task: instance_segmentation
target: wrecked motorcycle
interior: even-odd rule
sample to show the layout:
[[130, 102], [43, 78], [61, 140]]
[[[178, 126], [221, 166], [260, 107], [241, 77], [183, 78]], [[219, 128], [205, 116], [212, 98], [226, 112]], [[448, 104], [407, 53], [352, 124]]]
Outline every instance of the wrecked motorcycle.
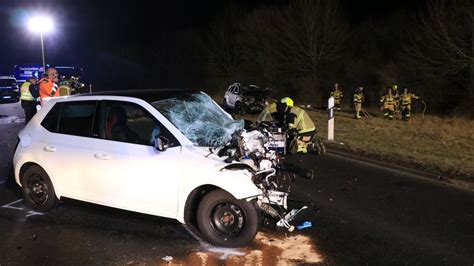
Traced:
[[272, 149], [272, 140], [275, 136], [263, 127], [252, 131], [240, 130], [234, 133], [230, 142], [216, 152], [221, 157], [226, 157], [225, 161], [230, 164], [220, 171], [249, 171], [252, 175], [252, 181], [263, 193], [257, 197], [256, 203], [259, 209], [264, 213], [277, 220], [276, 225], [280, 227], [284, 227], [290, 232], [294, 230], [296, 226], [289, 224], [300, 212], [309, 207], [305, 206], [288, 211], [287, 200], [293, 182], [297, 176], [313, 179], [313, 174], [312, 170], [307, 170], [297, 167], [285, 162], [283, 157], [276, 150]]
[[[273, 150], [280, 154], [285, 155], [288, 153], [296, 153], [298, 149], [298, 140], [299, 134], [297, 129], [292, 128], [288, 128], [288, 126], [280, 124], [274, 121], [269, 122], [263, 121], [258, 124], [257, 129], [265, 129], [271, 133], [268, 142], [268, 147]], [[326, 152], [323, 142], [315, 133], [309, 141], [313, 147], [314, 151], [310, 152], [316, 154], [322, 154]]]

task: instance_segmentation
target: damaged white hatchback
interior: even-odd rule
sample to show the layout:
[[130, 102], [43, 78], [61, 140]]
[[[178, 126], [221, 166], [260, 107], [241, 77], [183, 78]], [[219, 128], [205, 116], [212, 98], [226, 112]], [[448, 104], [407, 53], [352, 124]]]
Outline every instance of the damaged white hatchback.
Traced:
[[13, 160], [16, 181], [22, 188], [25, 201], [36, 210], [46, 211], [54, 207], [61, 198], [65, 197], [131, 211], [171, 218], [197, 228], [203, 238], [212, 244], [227, 247], [245, 246], [254, 239], [263, 215], [272, 216], [278, 226], [286, 227], [290, 231], [295, 228], [289, 223], [301, 209], [287, 211], [287, 198], [293, 175], [288, 173], [275, 152], [268, 148], [273, 136], [264, 129], [245, 130], [243, 121], [235, 120], [204, 93], [186, 90], [137, 90], [94, 93], [55, 99], [48, 101], [19, 134], [19, 140]]

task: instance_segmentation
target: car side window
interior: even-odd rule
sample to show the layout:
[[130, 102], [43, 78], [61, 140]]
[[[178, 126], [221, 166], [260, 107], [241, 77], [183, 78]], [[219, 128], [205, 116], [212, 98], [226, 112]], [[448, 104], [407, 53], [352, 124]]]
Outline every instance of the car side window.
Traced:
[[154, 146], [154, 141], [157, 136], [162, 136], [169, 140], [169, 147], [179, 146], [178, 142], [170, 132], [150, 114], [142, 107], [134, 103], [119, 101], [103, 101], [101, 112], [101, 136], [105, 139], [117, 141], [150, 146]]
[[87, 137], [91, 137], [92, 135], [94, 116], [96, 108], [97, 102], [95, 101], [79, 101], [77, 102], [65, 102], [61, 103], [62, 107], [59, 117], [58, 128], [57, 133], [79, 136]]
[[234, 92], [237, 96], [238, 95], [240, 94], [240, 88], [236, 86]]
[[51, 110], [50, 110], [41, 123], [42, 126], [47, 130], [51, 132], [56, 133], [58, 132], [58, 122], [61, 109], [61, 105], [60, 103], [56, 103]]
[[231, 93], [234, 94], [236, 93], [236, 89], [237, 87], [236, 86], [232, 86], [231, 89]]

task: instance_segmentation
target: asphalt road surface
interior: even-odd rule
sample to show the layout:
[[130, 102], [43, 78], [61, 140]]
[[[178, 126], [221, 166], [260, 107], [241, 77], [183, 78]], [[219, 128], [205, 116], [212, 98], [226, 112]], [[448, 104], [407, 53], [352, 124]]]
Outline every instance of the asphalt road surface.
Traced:
[[106, 265], [140, 264], [151, 265], [173, 263], [196, 265], [204, 264], [219, 265], [227, 264], [270, 265], [278, 264], [372, 265], [474, 265], [474, 193], [453, 187], [440, 182], [385, 168], [328, 152], [322, 156], [303, 155], [291, 156], [289, 160], [303, 167], [315, 169], [316, 180], [299, 179], [295, 183], [290, 204], [295, 207], [306, 205], [310, 208], [303, 211], [294, 223], [298, 225], [305, 221], [311, 222], [312, 226], [289, 234], [271, 225], [265, 225], [249, 247], [237, 249], [225, 249], [211, 246], [199, 240], [190, 229], [174, 221], [69, 200], [65, 200], [59, 207], [47, 213], [35, 212], [24, 205], [19, 188], [13, 182], [11, 161], [17, 133], [22, 127], [24, 122], [22, 111], [18, 104], [0, 104], [0, 111], [0, 204], [0, 265]]

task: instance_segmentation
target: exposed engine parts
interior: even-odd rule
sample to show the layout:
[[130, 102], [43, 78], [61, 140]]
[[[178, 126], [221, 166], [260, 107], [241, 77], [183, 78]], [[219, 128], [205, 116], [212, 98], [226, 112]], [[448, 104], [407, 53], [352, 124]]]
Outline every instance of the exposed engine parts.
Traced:
[[287, 199], [291, 189], [291, 185], [297, 176], [313, 179], [313, 172], [292, 165], [284, 162], [284, 158], [273, 149], [271, 143], [273, 139], [273, 135], [264, 128], [260, 128], [252, 131], [241, 130], [234, 133], [231, 140], [228, 144], [218, 150], [219, 157], [228, 157], [224, 160], [230, 164], [222, 170], [248, 170], [252, 175], [252, 180], [255, 184], [263, 193], [257, 197], [257, 203], [261, 211], [278, 220], [276, 224], [281, 227], [285, 227], [288, 231], [293, 231], [295, 227], [289, 223], [300, 211], [306, 209], [307, 205], [287, 212]]

